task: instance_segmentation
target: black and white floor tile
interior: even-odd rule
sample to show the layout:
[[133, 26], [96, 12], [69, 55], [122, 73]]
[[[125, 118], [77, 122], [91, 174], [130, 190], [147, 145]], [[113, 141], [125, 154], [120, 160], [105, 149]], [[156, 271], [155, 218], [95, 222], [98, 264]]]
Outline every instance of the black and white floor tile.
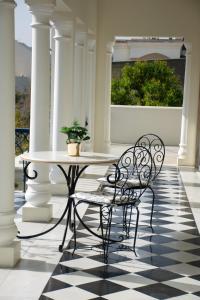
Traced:
[[[146, 192], [142, 200], [140, 207], [140, 220], [137, 244], [137, 257], [133, 252], [126, 250], [120, 251], [116, 245], [110, 248], [108, 264], [104, 263], [103, 256], [98, 246], [98, 241], [81, 226], [78, 227], [77, 250], [72, 257], [73, 245], [73, 239], [68, 247], [64, 252], [59, 263], [56, 267], [44, 290], [39, 300], [64, 300], [69, 299], [73, 300], [100, 299], [123, 299], [149, 300], [153, 299], [190, 300], [200, 299], [200, 237], [178, 172], [175, 167], [165, 167], [160, 175], [155, 187], [156, 195], [156, 200], [153, 223], [154, 233], [149, 227], [149, 221], [151, 205], [151, 193]], [[87, 210], [83, 220], [93, 227], [98, 226], [98, 210], [94, 207], [90, 206]], [[124, 245], [132, 245], [133, 241], [132, 236], [130, 239], [122, 241]], [[115, 210], [114, 222], [119, 223], [119, 211]], [[116, 231], [113, 227], [112, 234]], [[117, 232], [120, 228], [116, 226]]]

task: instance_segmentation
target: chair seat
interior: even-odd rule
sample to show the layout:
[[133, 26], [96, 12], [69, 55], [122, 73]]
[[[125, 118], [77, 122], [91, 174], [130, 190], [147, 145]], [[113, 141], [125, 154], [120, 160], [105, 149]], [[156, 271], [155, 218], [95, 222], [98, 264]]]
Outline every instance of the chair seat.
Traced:
[[110, 194], [103, 194], [99, 192], [90, 193], [84, 192], [79, 192], [74, 194], [70, 197], [72, 197], [78, 200], [85, 200], [85, 201], [99, 204], [104, 205], [110, 205], [113, 199], [113, 196]]
[[[147, 181], [143, 180], [141, 180], [141, 182], [137, 179], [132, 178], [127, 180], [127, 184], [129, 187], [140, 188], [140, 189], [144, 187], [147, 187]], [[108, 182], [106, 177], [102, 177], [97, 179], [103, 186], [112, 186], [115, 185]], [[120, 181], [123, 182], [123, 180]], [[113, 179], [114, 181], [114, 176]]]
[[125, 196], [122, 197], [121, 195], [115, 197], [115, 199], [113, 202], [113, 195], [112, 190], [114, 189], [109, 189], [111, 190], [107, 190], [106, 193], [98, 192], [90, 193], [84, 192], [80, 192], [76, 193], [71, 196], [72, 197], [80, 201], [81, 200], [101, 205], [121, 205], [129, 203], [132, 204], [134, 203], [135, 206], [138, 206], [140, 202], [140, 200], [134, 198], [130, 200], [130, 198]]

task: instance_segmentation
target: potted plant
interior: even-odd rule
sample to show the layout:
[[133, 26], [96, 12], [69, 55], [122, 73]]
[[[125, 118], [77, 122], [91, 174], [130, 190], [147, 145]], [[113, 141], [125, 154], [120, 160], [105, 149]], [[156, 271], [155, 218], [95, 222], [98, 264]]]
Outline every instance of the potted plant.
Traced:
[[68, 154], [72, 156], [79, 156], [80, 154], [80, 145], [82, 141], [85, 141], [90, 139], [90, 137], [88, 135], [88, 131], [86, 127], [81, 127], [79, 123], [76, 121], [74, 121], [70, 127], [62, 127], [60, 130], [60, 132], [65, 134], [67, 135], [67, 139], [66, 142], [68, 146]]

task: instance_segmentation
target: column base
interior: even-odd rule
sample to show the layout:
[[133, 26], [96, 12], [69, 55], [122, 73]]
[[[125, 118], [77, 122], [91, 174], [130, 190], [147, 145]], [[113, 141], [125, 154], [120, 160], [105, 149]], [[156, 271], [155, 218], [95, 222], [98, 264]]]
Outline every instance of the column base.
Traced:
[[34, 207], [29, 204], [25, 204], [22, 209], [22, 221], [25, 222], [50, 222], [50, 221], [52, 218], [53, 213], [52, 204], [47, 204], [43, 206], [38, 207]]
[[21, 242], [19, 241], [14, 241], [11, 245], [7, 246], [0, 246], [0, 267], [14, 267], [19, 260], [20, 260], [20, 256]]

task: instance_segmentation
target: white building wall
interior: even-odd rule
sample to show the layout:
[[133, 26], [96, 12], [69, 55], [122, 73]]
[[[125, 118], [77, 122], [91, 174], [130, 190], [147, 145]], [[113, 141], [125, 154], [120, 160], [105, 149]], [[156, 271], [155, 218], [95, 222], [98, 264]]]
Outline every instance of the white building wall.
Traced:
[[180, 141], [181, 120], [182, 112], [182, 108], [176, 107], [157, 107], [131, 106], [111, 105], [111, 142], [114, 143], [127, 144], [131, 144], [135, 143], [138, 138], [142, 135], [148, 133], [152, 133], [156, 134], [161, 137], [165, 145], [172, 146], [178, 146]]

